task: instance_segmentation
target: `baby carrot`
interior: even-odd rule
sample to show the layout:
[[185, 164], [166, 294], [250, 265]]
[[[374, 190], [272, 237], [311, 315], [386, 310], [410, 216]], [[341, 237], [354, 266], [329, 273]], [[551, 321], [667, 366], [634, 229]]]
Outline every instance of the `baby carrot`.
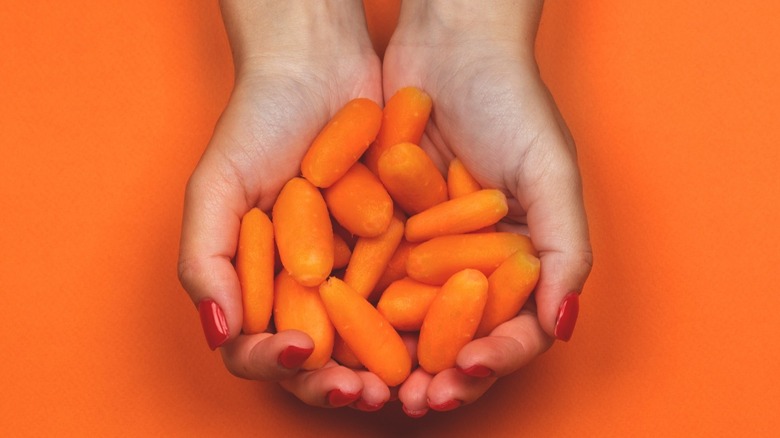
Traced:
[[472, 340], [477, 329], [487, 299], [488, 281], [484, 274], [474, 269], [465, 269], [453, 275], [443, 286], [431, 303], [421, 327], [417, 353], [420, 366], [426, 371], [432, 374], [454, 367], [457, 355], [463, 346]]
[[243, 332], [248, 334], [265, 332], [270, 320], [273, 304], [273, 290], [274, 262], [275, 258], [273, 225], [265, 213], [256, 208], [252, 208], [243, 216], [240, 227], [238, 245], [235, 262], [237, 275], [241, 286], [243, 305]]
[[382, 120], [382, 111], [378, 104], [367, 98], [358, 98], [352, 100], [336, 113], [320, 132], [314, 140], [301, 162], [301, 174], [314, 185], [321, 188], [328, 187], [341, 177], [357, 161], [376, 137]]
[[393, 214], [393, 201], [387, 191], [377, 177], [360, 162], [353, 165], [344, 176], [323, 191], [323, 195], [330, 212], [340, 225], [354, 235], [365, 237], [374, 237], [386, 230]]
[[391, 257], [383, 273], [380, 277], [374, 289], [369, 298], [372, 303], [376, 303], [384, 290], [393, 282], [406, 277], [406, 264], [409, 253], [413, 247], [418, 244], [406, 241], [408, 240], [402, 239], [396, 250]]
[[411, 357], [402, 338], [381, 314], [369, 302], [346, 283], [333, 276], [320, 285], [319, 291], [331, 321], [339, 334], [362, 364], [391, 387], [401, 384], [411, 372]]
[[383, 110], [381, 126], [375, 142], [368, 148], [364, 157], [364, 161], [369, 169], [377, 175], [378, 169], [377, 164], [380, 156], [390, 147], [401, 142], [407, 142], [418, 144], [424, 132], [432, 107], [432, 100], [425, 92], [415, 87], [406, 87], [398, 90], [388, 100]]
[[441, 285], [454, 273], [467, 268], [476, 269], [489, 276], [501, 263], [515, 252], [520, 251], [536, 255], [536, 252], [527, 236], [508, 232], [492, 232], [442, 236], [421, 243], [411, 250], [407, 262], [407, 273], [409, 277], [428, 284]]
[[463, 164], [460, 159], [456, 157], [450, 163], [448, 167], [447, 179], [447, 183], [449, 198], [452, 199], [483, 189], [481, 186], [468, 171]]
[[488, 297], [480, 324], [474, 337], [481, 337], [487, 335], [500, 324], [507, 321], [517, 315], [537, 283], [540, 273], [540, 262], [538, 258], [522, 251], [518, 251], [505, 260], [488, 278]]
[[332, 356], [337, 362], [344, 366], [354, 369], [359, 369], [363, 368], [363, 365], [353, 352], [340, 336], [336, 332]]
[[305, 333], [311, 337], [314, 342], [314, 350], [302, 365], [301, 368], [308, 370], [320, 368], [330, 360], [334, 344], [334, 329], [323, 304], [317, 288], [304, 286], [295, 281], [286, 271], [282, 271], [275, 279], [275, 289], [274, 320], [277, 331], [290, 330], [297, 330]]
[[439, 291], [439, 287], [418, 282], [410, 278], [406, 277], [390, 284], [383, 293], [376, 307], [379, 311], [389, 322], [395, 328], [400, 331], [415, 331], [419, 330], [431, 303]]
[[378, 170], [380, 179], [392, 197], [404, 211], [410, 214], [415, 214], [447, 200], [447, 187], [444, 178], [428, 155], [418, 146], [408, 142], [394, 145], [387, 149], [378, 160]]
[[506, 196], [500, 191], [495, 189], [483, 189], [444, 202], [433, 206], [409, 218], [406, 225], [405, 236], [408, 241], [417, 242], [448, 234], [460, 234], [478, 230], [484, 227], [495, 224], [507, 214], [508, 208]]
[[334, 232], [334, 262], [333, 269], [340, 269], [346, 267], [348, 263], [351, 256], [351, 250], [346, 242], [342, 236]]
[[306, 286], [318, 286], [331, 272], [334, 262], [334, 244], [333, 231], [327, 207], [320, 191], [304, 178], [296, 177], [287, 182], [279, 194], [272, 211], [274, 231], [282, 265], [298, 282]]
[[402, 220], [397, 217], [393, 216], [387, 230], [378, 236], [374, 237], [362, 237], [358, 239], [345, 272], [344, 281], [348, 284], [363, 297], [368, 298], [374, 288], [403, 237], [404, 227]]
[[[467, 170], [460, 159], [456, 157], [449, 163], [447, 177], [448, 196], [452, 199], [483, 189], [477, 181]], [[475, 232], [496, 232], [496, 225], [490, 225], [474, 231]]]

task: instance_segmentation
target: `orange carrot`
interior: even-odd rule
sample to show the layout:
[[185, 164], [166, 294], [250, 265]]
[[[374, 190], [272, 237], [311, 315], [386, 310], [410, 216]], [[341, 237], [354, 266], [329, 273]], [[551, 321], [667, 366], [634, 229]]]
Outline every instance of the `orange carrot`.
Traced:
[[540, 262], [538, 258], [522, 251], [518, 251], [504, 261], [488, 278], [488, 297], [480, 324], [474, 337], [481, 337], [487, 335], [500, 324], [507, 321], [517, 315], [537, 283], [540, 273]]
[[346, 267], [348, 263], [351, 256], [351, 250], [346, 242], [342, 236], [334, 232], [334, 262], [333, 269], [340, 269]]
[[432, 374], [454, 367], [457, 355], [461, 348], [472, 340], [477, 329], [487, 299], [488, 281], [484, 274], [474, 269], [465, 269], [453, 275], [443, 286], [431, 303], [421, 327], [417, 352], [420, 366], [426, 371]]
[[407, 262], [407, 274], [414, 279], [428, 284], [441, 285], [454, 273], [467, 268], [476, 269], [489, 276], [503, 261], [517, 251], [523, 251], [530, 254], [537, 255], [528, 236], [507, 232], [495, 232], [493, 233], [478, 233], [443, 236], [434, 238], [425, 242], [421, 243], [411, 250]]
[[354, 369], [359, 369], [363, 368], [363, 365], [354, 353], [339, 335], [336, 332], [332, 356], [337, 362], [344, 366]]
[[346, 174], [322, 192], [330, 212], [340, 225], [353, 234], [362, 237], [375, 237], [386, 230], [393, 214], [393, 201], [387, 191], [377, 177], [362, 164], [358, 162], [353, 165]]
[[301, 368], [309, 370], [321, 368], [329, 361], [333, 350], [335, 329], [329, 319], [317, 287], [302, 286], [285, 271], [283, 271], [276, 277], [275, 284], [274, 320], [277, 331], [290, 330], [297, 330], [305, 333], [311, 337], [314, 342], [314, 350], [302, 365]]
[[398, 90], [388, 100], [383, 110], [381, 126], [375, 142], [368, 148], [364, 157], [364, 161], [369, 169], [378, 175], [378, 159], [389, 147], [402, 142], [407, 142], [418, 144], [422, 136], [431, 112], [432, 100], [425, 92], [415, 87], [406, 87]]
[[320, 286], [319, 291], [329, 316], [336, 330], [363, 365], [390, 386], [396, 386], [403, 382], [411, 372], [411, 357], [402, 338], [381, 314], [363, 297], [346, 283], [332, 276]]
[[417, 242], [448, 234], [460, 234], [477, 230], [494, 224], [507, 215], [508, 209], [506, 196], [499, 190], [493, 189], [482, 189], [436, 205], [410, 217], [407, 221], [405, 232], [406, 239], [412, 242]]
[[[448, 192], [450, 199], [456, 198], [482, 189], [481, 185], [474, 178], [468, 171], [463, 164], [460, 159], [456, 157], [450, 163], [448, 169], [447, 180]], [[475, 232], [496, 232], [496, 225], [490, 225], [474, 231]]]
[[275, 236], [282, 264], [287, 271], [300, 283], [306, 286], [318, 286], [331, 272], [334, 262], [334, 244], [333, 231], [328, 210], [320, 191], [304, 178], [296, 177], [287, 182], [279, 194], [272, 211]]
[[256, 208], [252, 208], [243, 216], [240, 227], [238, 247], [235, 260], [237, 273], [241, 287], [243, 304], [243, 332], [248, 334], [264, 332], [267, 328], [271, 315], [273, 304], [273, 291], [274, 261], [275, 257], [273, 224], [265, 213]]
[[459, 158], [455, 157], [449, 164], [447, 176], [447, 183], [449, 198], [452, 199], [477, 191], [482, 189], [482, 187], [467, 170]]
[[382, 111], [378, 104], [367, 98], [357, 98], [349, 102], [335, 114], [316, 137], [301, 162], [301, 171], [304, 177], [317, 187], [328, 187], [345, 174], [354, 163], [358, 161], [369, 145], [376, 137], [381, 124]]
[[389, 148], [383, 153], [378, 162], [378, 170], [380, 179], [392, 197], [404, 211], [410, 214], [415, 214], [447, 200], [447, 187], [444, 178], [428, 155], [417, 145], [410, 143], [399, 143]]
[[376, 307], [379, 311], [390, 323], [393, 327], [400, 331], [415, 331], [419, 330], [431, 303], [439, 291], [439, 287], [424, 284], [410, 278], [405, 277], [390, 284], [383, 293]]
[[372, 303], [376, 303], [384, 290], [393, 282], [406, 277], [406, 264], [410, 250], [418, 244], [406, 241], [408, 240], [402, 239], [393, 255], [388, 262], [383, 274], [382, 274], [369, 298]]
[[388, 263], [402, 239], [404, 230], [403, 222], [397, 217], [393, 216], [387, 230], [379, 236], [373, 237], [362, 237], [358, 239], [345, 272], [344, 281], [360, 294], [363, 298], [368, 298], [385, 270]]

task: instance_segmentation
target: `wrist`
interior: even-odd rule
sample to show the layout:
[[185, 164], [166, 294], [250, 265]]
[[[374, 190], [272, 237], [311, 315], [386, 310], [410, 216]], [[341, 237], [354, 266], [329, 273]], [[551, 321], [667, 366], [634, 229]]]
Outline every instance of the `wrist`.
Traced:
[[525, 0], [521, 1], [493, 0], [486, 2], [476, 2], [469, 0], [405, 0], [402, 5], [398, 23], [398, 34], [412, 36], [416, 40], [432, 46], [458, 45], [472, 43], [477, 44], [486, 43], [508, 45], [523, 49], [529, 56], [533, 54], [534, 43], [542, 9], [543, 0]]
[[232, 51], [237, 75], [244, 71], [270, 59], [278, 59], [310, 61], [331, 56], [340, 57], [373, 53], [373, 49], [366, 27], [362, 0], [332, 0], [320, 1], [292, 0], [221, 0], [221, 10]]

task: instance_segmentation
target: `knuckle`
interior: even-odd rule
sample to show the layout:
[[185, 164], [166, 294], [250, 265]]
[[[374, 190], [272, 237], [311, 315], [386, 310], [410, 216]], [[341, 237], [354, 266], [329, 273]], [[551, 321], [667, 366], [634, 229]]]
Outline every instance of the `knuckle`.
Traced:
[[191, 290], [192, 284], [200, 277], [203, 270], [203, 263], [197, 259], [188, 257], [180, 257], [177, 266], [177, 272], [178, 278], [182, 286], [187, 290]]
[[248, 365], [245, 363], [237, 363], [235, 360], [231, 360], [226, 357], [223, 357], [223, 362], [226, 368], [230, 374], [238, 378], [249, 380], [251, 379], [250, 374], [251, 374]]

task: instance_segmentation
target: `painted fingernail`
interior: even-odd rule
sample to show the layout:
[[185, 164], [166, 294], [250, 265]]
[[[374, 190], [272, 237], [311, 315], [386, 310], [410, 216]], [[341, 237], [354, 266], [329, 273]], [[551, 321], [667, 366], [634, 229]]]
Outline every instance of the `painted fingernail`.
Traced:
[[291, 369], [300, 367], [311, 354], [313, 352], [313, 348], [303, 348], [295, 346], [288, 346], [280, 353], [277, 359], [278, 364], [286, 368]]
[[365, 400], [361, 399], [355, 403], [355, 408], [356, 408], [362, 411], [368, 412], [372, 412], [380, 410], [384, 405], [384, 403], [375, 404], [367, 403]]
[[459, 400], [452, 399], [443, 403], [437, 404], [432, 404], [429, 399], [428, 403], [430, 408], [436, 411], [441, 411], [439, 412], [454, 410], [462, 404]]
[[204, 299], [198, 303], [198, 309], [202, 326], [209, 348], [213, 351], [229, 339], [229, 330], [224, 313], [218, 304], [214, 301], [210, 299]]
[[468, 376], [478, 378], [483, 378], [491, 376], [494, 373], [491, 369], [482, 365], [474, 365], [468, 368], [464, 368], [456, 367], [459, 371]]
[[414, 410], [409, 409], [404, 405], [402, 405], [402, 409], [404, 413], [408, 416], [412, 418], [420, 418], [424, 416], [428, 411], [428, 409]]
[[565, 297], [560, 306], [559, 309], [557, 321], [554, 330], [554, 334], [557, 339], [564, 341], [569, 341], [573, 333], [579, 310], [579, 294], [576, 292], [571, 292]]
[[360, 393], [345, 393], [338, 389], [332, 389], [327, 395], [328, 402], [331, 406], [336, 407], [340, 407], [348, 405], [356, 400], [360, 397]]

